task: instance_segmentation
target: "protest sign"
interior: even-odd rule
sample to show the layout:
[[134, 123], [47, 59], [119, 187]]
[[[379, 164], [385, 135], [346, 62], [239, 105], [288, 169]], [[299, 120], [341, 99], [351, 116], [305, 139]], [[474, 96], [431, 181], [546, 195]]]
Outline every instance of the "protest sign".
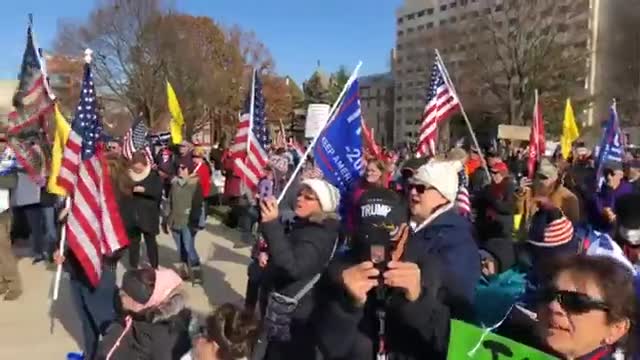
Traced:
[[453, 360], [462, 360], [466, 359], [473, 360], [552, 360], [556, 358], [537, 350], [517, 342], [490, 332], [485, 332], [485, 330], [469, 324], [456, 320], [452, 319], [448, 354], [446, 359]]
[[305, 125], [305, 138], [310, 139], [317, 137], [324, 127], [329, 116], [330, 106], [326, 104], [310, 104], [308, 107], [306, 120]]

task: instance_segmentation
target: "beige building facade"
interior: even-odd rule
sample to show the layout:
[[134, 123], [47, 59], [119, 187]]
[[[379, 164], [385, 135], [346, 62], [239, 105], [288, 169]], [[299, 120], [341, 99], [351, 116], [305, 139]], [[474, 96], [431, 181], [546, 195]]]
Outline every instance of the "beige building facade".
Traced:
[[[592, 101], [587, 110], [576, 115], [583, 125], [596, 124], [606, 117], [613, 97], [620, 99], [621, 112], [632, 116], [640, 106], [640, 41], [640, 1], [616, 0], [558, 0], [555, 8], [558, 13], [550, 14], [539, 13], [540, 18], [553, 18], [559, 33], [555, 41], [584, 51], [584, 61], [576, 65], [579, 74], [571, 79], [575, 81], [576, 93]], [[505, 26], [516, 27], [522, 25], [502, 12], [508, 1], [520, 0], [407, 0], [396, 10], [396, 59], [393, 72], [395, 81], [394, 96], [394, 143], [416, 139], [422, 116], [431, 67], [435, 56], [434, 49], [439, 49], [452, 76], [463, 73], [477, 57], [483, 42], [461, 37], [458, 29], [468, 29], [469, 22], [491, 16], [505, 16]], [[465, 105], [472, 107], [474, 103], [489, 103], [488, 98], [481, 88], [471, 97], [461, 93]], [[576, 9], [571, 17], [563, 17], [562, 11], [570, 5]], [[458, 37], [449, 37], [456, 33]]]

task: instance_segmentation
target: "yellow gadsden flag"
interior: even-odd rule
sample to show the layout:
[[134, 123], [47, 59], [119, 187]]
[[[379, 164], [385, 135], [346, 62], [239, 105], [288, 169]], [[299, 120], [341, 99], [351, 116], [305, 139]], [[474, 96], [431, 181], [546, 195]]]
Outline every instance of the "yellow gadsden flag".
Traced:
[[175, 92], [172, 86], [168, 80], [167, 83], [167, 99], [169, 110], [171, 114], [172, 118], [170, 122], [170, 131], [172, 143], [177, 144], [181, 143], [183, 138], [182, 130], [184, 125], [184, 118]]
[[70, 133], [70, 125], [61, 113], [56, 103], [55, 106], [55, 130], [52, 151], [50, 174], [47, 184], [47, 192], [61, 196], [67, 196], [66, 191], [61, 187], [57, 185], [57, 178], [60, 172], [64, 148]]
[[561, 138], [561, 150], [563, 158], [567, 160], [571, 152], [572, 144], [575, 140], [579, 138], [579, 131], [576, 122], [570, 99], [567, 99], [563, 124], [563, 130]]

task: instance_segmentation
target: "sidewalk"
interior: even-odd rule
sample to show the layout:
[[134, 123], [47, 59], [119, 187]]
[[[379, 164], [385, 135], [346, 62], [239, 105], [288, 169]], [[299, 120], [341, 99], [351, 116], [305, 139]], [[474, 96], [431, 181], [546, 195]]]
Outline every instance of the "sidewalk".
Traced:
[[[44, 264], [31, 265], [31, 258], [23, 258], [18, 262], [24, 288], [24, 295], [16, 302], [0, 302], [0, 359], [65, 359], [68, 352], [78, 351], [82, 335], [79, 322], [70, 303], [68, 281], [63, 279], [58, 301], [51, 307], [50, 294], [51, 283], [55, 275], [55, 271], [47, 271]], [[198, 313], [209, 313], [212, 307], [227, 302], [242, 302], [246, 284], [246, 266], [249, 261], [250, 247], [234, 245], [240, 243], [238, 233], [225, 227], [218, 220], [210, 218], [206, 229], [197, 235], [196, 246], [203, 262], [204, 287], [194, 287], [188, 282], [184, 286], [187, 293], [189, 306]], [[178, 260], [173, 239], [169, 235], [161, 234], [158, 238], [160, 249], [160, 265], [171, 267]], [[124, 268], [118, 265], [118, 279], [121, 278]]]

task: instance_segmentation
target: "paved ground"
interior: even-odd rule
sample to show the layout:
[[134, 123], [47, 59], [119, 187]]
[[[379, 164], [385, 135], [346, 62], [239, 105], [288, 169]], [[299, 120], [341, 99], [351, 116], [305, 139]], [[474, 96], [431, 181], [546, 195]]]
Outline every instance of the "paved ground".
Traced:
[[[32, 265], [30, 258], [22, 258], [19, 263], [25, 292], [18, 302], [0, 302], [0, 359], [65, 359], [68, 352], [79, 350], [78, 344], [82, 335], [79, 322], [70, 303], [67, 280], [63, 280], [59, 300], [52, 305], [50, 298], [51, 286], [54, 275], [54, 271], [48, 271], [43, 264]], [[189, 284], [184, 285], [188, 295], [189, 305], [195, 310], [202, 313], [209, 312], [212, 306], [218, 305], [228, 302], [241, 302], [246, 283], [246, 266], [249, 260], [249, 248], [239, 242], [238, 232], [227, 228], [214, 219], [209, 219], [206, 230], [198, 233], [196, 245], [203, 262], [203, 271], [204, 283], [203, 287], [193, 287]], [[159, 238], [160, 252], [160, 265], [171, 266], [177, 259], [174, 242], [169, 236], [161, 234]], [[124, 270], [120, 264], [118, 274], [119, 280]]]

